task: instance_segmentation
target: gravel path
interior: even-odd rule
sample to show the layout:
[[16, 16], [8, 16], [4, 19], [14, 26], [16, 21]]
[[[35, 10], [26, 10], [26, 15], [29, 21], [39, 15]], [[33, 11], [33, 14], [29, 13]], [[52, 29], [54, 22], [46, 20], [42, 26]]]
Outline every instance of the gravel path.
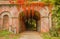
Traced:
[[42, 39], [39, 33], [37, 32], [28, 32], [30, 31], [21, 33], [21, 37], [18, 39]]

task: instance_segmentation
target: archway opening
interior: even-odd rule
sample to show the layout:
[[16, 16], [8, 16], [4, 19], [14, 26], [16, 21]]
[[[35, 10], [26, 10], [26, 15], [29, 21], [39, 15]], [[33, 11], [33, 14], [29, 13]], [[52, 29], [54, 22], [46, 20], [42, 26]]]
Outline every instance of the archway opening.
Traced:
[[[37, 23], [40, 20], [40, 13], [36, 11], [34, 11], [34, 13], [32, 13], [32, 10], [30, 10], [30, 13], [28, 13], [28, 11], [26, 10], [26, 13], [22, 12], [19, 14], [19, 26], [20, 26], [20, 31], [38, 31], [37, 27], [38, 28], [38, 24]], [[33, 15], [34, 14], [34, 15]]]
[[9, 16], [8, 15], [4, 15], [3, 18], [3, 28], [4, 30], [8, 30], [9, 24]]

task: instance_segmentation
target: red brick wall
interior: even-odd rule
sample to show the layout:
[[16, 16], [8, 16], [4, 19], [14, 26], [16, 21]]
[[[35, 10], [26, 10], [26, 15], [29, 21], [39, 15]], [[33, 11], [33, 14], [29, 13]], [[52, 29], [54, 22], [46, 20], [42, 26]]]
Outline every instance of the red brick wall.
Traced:
[[[11, 7], [10, 6], [2, 6], [0, 7], [0, 17], [1, 17], [0, 24], [2, 26], [3, 24], [2, 23], [3, 22], [2, 19], [3, 19], [2, 14], [6, 14], [4, 12], [6, 12], [6, 11], [9, 12], [7, 14], [9, 13], [9, 19], [12, 19], [12, 20], [9, 20], [9, 27], [11, 25], [13, 27], [13, 31], [15, 28], [17, 33], [19, 32], [19, 29], [21, 29], [21, 28], [19, 28], [19, 14], [24, 11], [23, 10], [21, 6], [19, 12], [16, 6], [11, 6]], [[39, 12], [41, 17], [40, 18], [42, 19], [39, 21], [40, 24], [38, 24], [40, 28], [39, 29], [41, 32], [48, 32], [49, 31], [49, 27], [51, 26], [51, 19], [49, 24], [49, 18], [51, 18], [51, 16], [49, 17], [48, 13], [49, 14], [49, 10], [48, 10], [48, 7], [46, 6], [45, 7], [37, 7], [37, 6], [33, 9]], [[23, 27], [24, 28], [24, 25], [22, 25]], [[22, 24], [25, 24], [22, 22]], [[26, 8], [28, 10], [27, 8]], [[48, 17], [49, 17], [49, 18]], [[10, 22], [11, 21], [11, 22]], [[24, 29], [23, 30], [24, 30]]]

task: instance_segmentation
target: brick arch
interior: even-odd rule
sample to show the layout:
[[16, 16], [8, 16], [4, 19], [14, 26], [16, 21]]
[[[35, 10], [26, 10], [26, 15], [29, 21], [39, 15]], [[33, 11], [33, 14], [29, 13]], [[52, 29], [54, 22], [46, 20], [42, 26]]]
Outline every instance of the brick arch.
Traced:
[[[40, 20], [36, 21], [39, 23], [37, 24], [38, 28], [37, 26], [38, 30], [37, 30], [39, 33], [40, 28], [39, 28], [41, 25], [40, 21], [41, 22]], [[25, 11], [21, 10], [19, 13], [18, 17], [19, 19], [19, 15], [23, 12]], [[33, 11], [35, 11], [40, 14], [40, 12], [36, 10]], [[28, 11], [28, 10], [27, 9], [27, 11]], [[39, 16], [40, 16], [40, 15], [39, 14]], [[20, 24], [20, 26], [21, 26], [21, 25]], [[23, 26], [24, 26], [24, 25], [23, 24]], [[21, 28], [20, 27], [20, 29], [21, 29]], [[25, 28], [24, 29], [25, 31]]]
[[[24, 12], [24, 10], [22, 9], [17, 13], [19, 13], [18, 16], [19, 18], [19, 14], [22, 12]], [[38, 10], [35, 9], [33, 10], [41, 14], [42, 13]], [[28, 9], [27, 10], [28, 12]]]
[[10, 18], [12, 16], [10, 12], [6, 11], [4, 11], [0, 13], [2, 14], [0, 15], [2, 19], [4, 15], [8, 15]]
[[[39, 19], [42, 19], [38, 21], [38, 27], [39, 25], [38, 29], [39, 33], [40, 31], [43, 32], [48, 32], [49, 30], [48, 26], [49, 27], [50, 26], [48, 21], [49, 21], [48, 17], [49, 17], [48, 13], [49, 15], [49, 10], [47, 6], [44, 7], [39, 9], [39, 10], [36, 8], [34, 8], [34, 11], [36, 11], [40, 13], [41, 18]], [[19, 18], [19, 14], [21, 14], [22, 11], [23, 13], [23, 9], [21, 9], [19, 13], [18, 16]], [[27, 10], [28, 10], [28, 9], [27, 8]], [[18, 23], [19, 23], [19, 22], [18, 21]], [[44, 25], [43, 26], [43, 24], [44, 24]]]
[[1, 25], [3, 29], [3, 24], [4, 16], [9, 16], [7, 17], [9, 22], [8, 29], [9, 30], [10, 25], [12, 25], [11, 21], [12, 23], [12, 21], [11, 17], [13, 16], [9, 13], [11, 12], [6, 11], [2, 12], [0, 16], [1, 16]]
[[[34, 11], [35, 11], [39, 12], [41, 16], [47, 16], [48, 16], [49, 12], [49, 8], [46, 6], [44, 7], [38, 7], [36, 8], [35, 6]], [[24, 11], [22, 7], [18, 13], [18, 17], [20, 13]], [[28, 10], [27, 7], [26, 10]], [[32, 10], [32, 9], [31, 8], [31, 10]], [[43, 15], [43, 14], [44, 14], [45, 15]]]

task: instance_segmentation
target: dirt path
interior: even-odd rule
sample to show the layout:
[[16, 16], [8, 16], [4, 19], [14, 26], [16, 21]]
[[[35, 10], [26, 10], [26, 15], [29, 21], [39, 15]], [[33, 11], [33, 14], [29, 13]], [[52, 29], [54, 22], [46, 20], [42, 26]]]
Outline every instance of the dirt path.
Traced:
[[39, 33], [37, 32], [28, 32], [30, 31], [21, 33], [21, 37], [18, 39], [42, 39]]

